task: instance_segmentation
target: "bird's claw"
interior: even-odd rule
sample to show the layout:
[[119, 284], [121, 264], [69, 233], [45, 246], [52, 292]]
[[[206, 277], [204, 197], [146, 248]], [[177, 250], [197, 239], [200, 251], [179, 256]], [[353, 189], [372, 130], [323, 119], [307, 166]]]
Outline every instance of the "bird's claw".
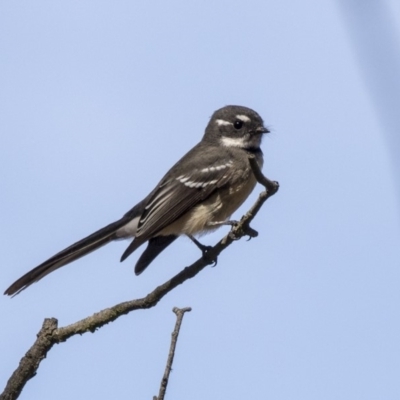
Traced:
[[202, 257], [207, 263], [208, 264], [212, 266], [210, 267], [214, 267], [216, 266], [218, 262], [218, 258], [216, 257], [211, 257], [209, 253], [209, 252], [212, 248], [212, 246], [204, 246], [204, 250], [202, 252]]
[[249, 226], [242, 226], [237, 233], [234, 227], [229, 233], [229, 237], [233, 240], [238, 240], [242, 237], [244, 236], [248, 236], [249, 237], [247, 241], [251, 240], [253, 238], [258, 236], [258, 232]]
[[193, 242], [200, 250], [202, 253], [202, 257], [209, 265], [213, 264], [212, 267], [214, 267], [217, 265], [217, 261], [218, 263], [216, 256], [215, 258], [211, 257], [209, 253], [212, 248], [212, 246], [210, 246], [204, 245], [197, 240], [197, 239], [190, 235], [188, 235], [189, 237]]
[[258, 236], [258, 231], [257, 231], [249, 226], [244, 230], [246, 235], [249, 237], [248, 240], [248, 241]]

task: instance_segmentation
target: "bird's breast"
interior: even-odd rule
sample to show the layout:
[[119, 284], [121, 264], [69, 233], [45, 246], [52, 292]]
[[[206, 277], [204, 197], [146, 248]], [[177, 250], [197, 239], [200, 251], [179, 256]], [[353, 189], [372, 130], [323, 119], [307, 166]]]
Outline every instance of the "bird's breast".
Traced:
[[224, 222], [240, 207], [250, 194], [256, 185], [256, 180], [250, 168], [244, 170], [236, 171], [236, 175], [233, 180], [217, 190], [210, 196], [160, 232], [163, 235], [169, 235], [173, 234], [177, 235], [184, 234], [192, 235], [201, 234], [216, 230], [219, 227], [218, 222]]

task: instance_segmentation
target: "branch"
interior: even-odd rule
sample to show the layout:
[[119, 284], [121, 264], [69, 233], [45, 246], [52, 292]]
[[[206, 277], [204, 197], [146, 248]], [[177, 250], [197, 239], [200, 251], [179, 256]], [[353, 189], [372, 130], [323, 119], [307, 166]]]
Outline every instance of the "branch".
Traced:
[[41, 329], [37, 335], [37, 339], [33, 345], [21, 360], [19, 365], [10, 378], [3, 393], [0, 396], [0, 400], [12, 400], [17, 399], [28, 380], [35, 376], [40, 363], [54, 344], [52, 336], [57, 327], [57, 320], [53, 318], [45, 319]]
[[166, 390], [168, 383], [170, 373], [172, 369], [172, 365], [175, 353], [175, 350], [180, 329], [183, 318], [185, 312], [190, 312], [192, 308], [188, 307], [181, 309], [174, 307], [172, 311], [176, 314], [177, 318], [174, 330], [171, 336], [171, 343], [165, 371], [161, 383], [158, 397], [154, 396], [152, 400], [164, 400]]
[[259, 234], [249, 226], [250, 224], [266, 200], [277, 192], [279, 188], [278, 182], [271, 181], [263, 175], [253, 155], [248, 158], [254, 175], [259, 183], [267, 189], [261, 193], [255, 203], [236, 225], [232, 227], [231, 231], [214, 246], [209, 248], [206, 255], [201, 257], [191, 265], [185, 268], [168, 281], [156, 288], [145, 297], [121, 303], [101, 311], [65, 327], [58, 328], [58, 322], [56, 318], [45, 319], [42, 327], [38, 334], [35, 343], [21, 360], [19, 365], [8, 381], [4, 391], [0, 396], [0, 400], [13, 400], [17, 399], [28, 380], [35, 376], [41, 361], [46, 357], [48, 352], [54, 344], [64, 342], [73, 335], [81, 335], [88, 332], [94, 333], [97, 329], [132, 311], [140, 309], [146, 309], [156, 306], [163, 297], [179, 285], [194, 277], [208, 265], [214, 262], [223, 251], [235, 241], [245, 236], [255, 237]]

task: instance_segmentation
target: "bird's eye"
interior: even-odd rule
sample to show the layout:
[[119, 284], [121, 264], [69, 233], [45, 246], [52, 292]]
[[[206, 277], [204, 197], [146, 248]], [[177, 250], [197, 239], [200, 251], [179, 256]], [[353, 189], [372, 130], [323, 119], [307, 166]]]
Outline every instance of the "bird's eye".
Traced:
[[242, 128], [243, 125], [243, 121], [241, 120], [236, 120], [233, 125], [234, 125], [234, 128], [238, 130]]

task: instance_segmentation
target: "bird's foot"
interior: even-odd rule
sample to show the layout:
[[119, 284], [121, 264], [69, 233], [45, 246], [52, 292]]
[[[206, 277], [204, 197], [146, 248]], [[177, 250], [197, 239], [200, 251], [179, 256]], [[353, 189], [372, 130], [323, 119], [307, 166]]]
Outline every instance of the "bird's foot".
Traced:
[[253, 238], [258, 236], [258, 231], [257, 231], [249, 226], [247, 226], [244, 230], [246, 236], [248, 236], [248, 241], [252, 239]]
[[258, 232], [249, 226], [248, 225], [244, 225], [240, 226], [238, 221], [235, 225], [234, 223], [231, 230], [229, 233], [230, 238], [233, 240], [237, 240], [244, 236], [248, 236], [248, 241], [252, 239], [253, 238], [258, 236]]
[[217, 264], [217, 258], [210, 255], [210, 251], [213, 247], [211, 246], [204, 245], [198, 241], [195, 237], [191, 235], [187, 235], [192, 241], [200, 250], [202, 252], [202, 256], [205, 261], [209, 264], [213, 264], [212, 267], [215, 267]]

